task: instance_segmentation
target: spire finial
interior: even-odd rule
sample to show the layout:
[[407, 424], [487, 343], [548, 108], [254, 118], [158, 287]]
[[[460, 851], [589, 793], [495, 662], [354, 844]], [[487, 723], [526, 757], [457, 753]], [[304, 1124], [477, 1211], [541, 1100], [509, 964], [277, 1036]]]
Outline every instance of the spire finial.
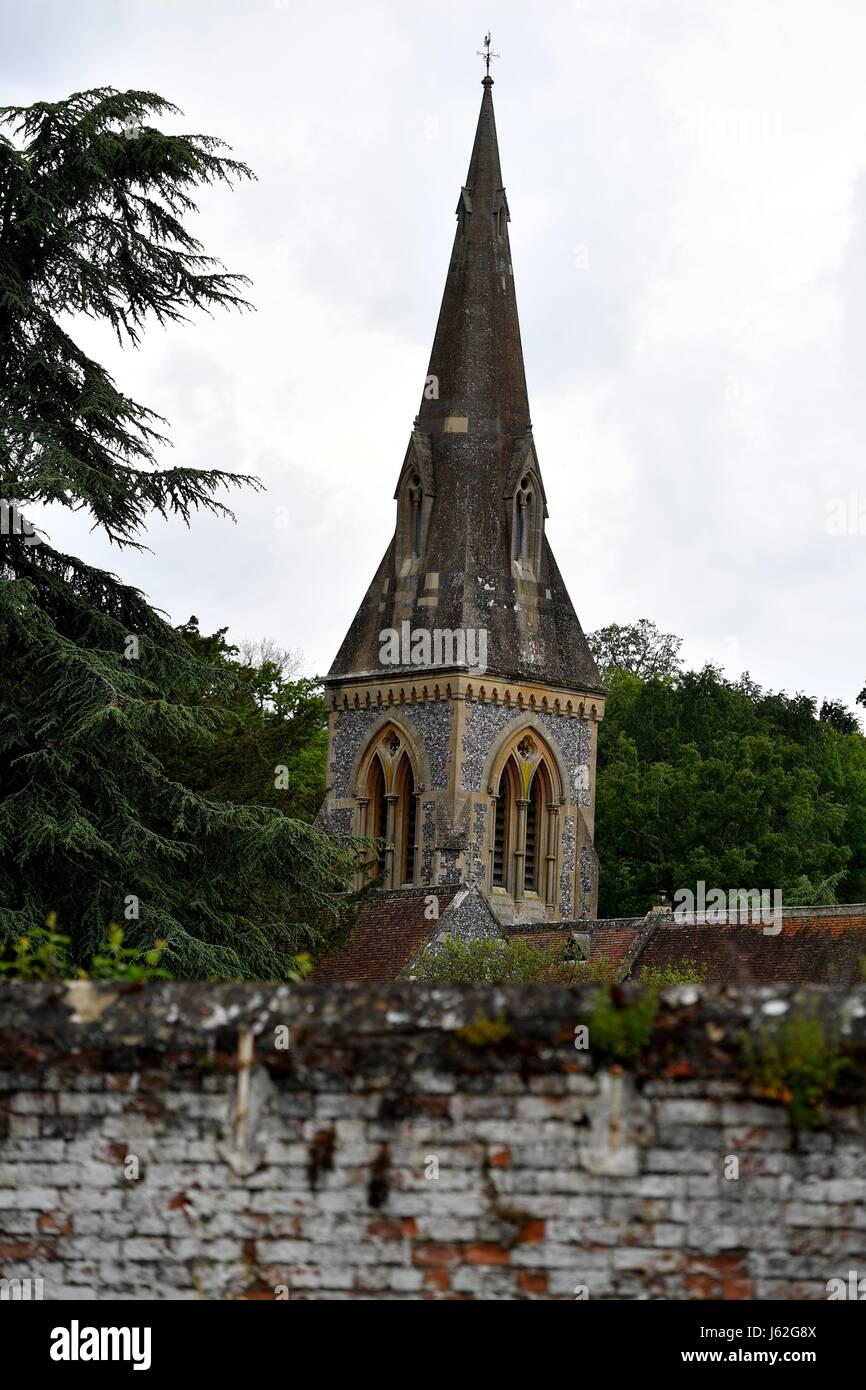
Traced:
[[486, 77], [490, 79], [490, 64], [492, 59], [501, 57], [498, 53], [491, 52], [492, 34], [488, 31], [484, 39], [484, 51], [478, 49], [476, 53], [484, 59], [486, 67]]

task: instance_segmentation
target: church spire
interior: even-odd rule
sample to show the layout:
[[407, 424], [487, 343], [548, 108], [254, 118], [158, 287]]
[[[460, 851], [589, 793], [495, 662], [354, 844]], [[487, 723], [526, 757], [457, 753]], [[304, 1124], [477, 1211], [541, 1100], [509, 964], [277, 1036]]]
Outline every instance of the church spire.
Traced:
[[[455, 237], [423, 395], [397, 482], [395, 532], [325, 682], [329, 701], [329, 789], [322, 820], [337, 833], [369, 836], [385, 843], [379, 881], [385, 889], [467, 884], [480, 889], [504, 920], [552, 921], [595, 915], [597, 864], [592, 838], [597, 721], [603, 713], [605, 690], [546, 537], [547, 505], [530, 420], [508, 232], [509, 215], [501, 169], [493, 105], [488, 34], [481, 106], [466, 181], [460, 190]], [[394, 922], [382, 921], [379, 939], [387, 950]]]
[[418, 420], [421, 429], [434, 433], [450, 420], [465, 421], [461, 428], [470, 434], [515, 437], [529, 428], [529, 409], [508, 231], [509, 210], [502, 176], [492, 95], [493, 80], [488, 74], [482, 79], [483, 95], [467, 176], [458, 200], [455, 238]]
[[[531, 426], [508, 231], [509, 212], [502, 175], [492, 96], [493, 80], [487, 72], [482, 80], [483, 94], [466, 180], [460, 191], [455, 237], [421, 403], [397, 483], [395, 535], [328, 675], [332, 682], [380, 673], [384, 677], [417, 677], [425, 662], [411, 653], [401, 634], [419, 628], [484, 637], [487, 676], [507, 682], [533, 680], [571, 691], [601, 690], [601, 680], [546, 539], [547, 502]], [[465, 671], [472, 664], [462, 654], [432, 664], [440, 670]], [[401, 633], [399, 650], [386, 634]]]

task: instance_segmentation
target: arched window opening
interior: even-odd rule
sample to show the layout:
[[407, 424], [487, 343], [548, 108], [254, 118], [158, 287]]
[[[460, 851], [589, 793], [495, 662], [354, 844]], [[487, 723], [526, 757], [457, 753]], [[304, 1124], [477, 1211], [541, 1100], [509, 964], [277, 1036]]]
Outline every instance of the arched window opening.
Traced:
[[524, 866], [524, 888], [528, 891], [536, 891], [537, 849], [537, 832], [540, 827], [541, 817], [537, 799], [537, 776], [531, 790], [527, 807], [526, 822], [526, 836]]
[[504, 887], [505, 837], [505, 789], [502, 778], [495, 802], [494, 840], [492, 882], [494, 887]]
[[395, 783], [397, 798], [395, 809], [395, 836], [399, 853], [399, 870], [397, 886], [413, 884], [415, 880], [415, 864], [417, 801], [414, 774], [408, 758], [405, 754], [402, 758]]
[[409, 534], [411, 553], [414, 558], [420, 557], [421, 551], [422, 512], [423, 492], [420, 480], [417, 475], [413, 474], [410, 480], [408, 491], [409, 501]]
[[[393, 724], [389, 724], [375, 735], [360, 779], [359, 802], [356, 824], [358, 833], [380, 842], [377, 857], [379, 887], [389, 890], [416, 883], [418, 786], [415, 768], [402, 731]], [[373, 873], [376, 866], [371, 864], [367, 872]]]
[[515, 557], [524, 563], [529, 556], [533, 517], [532, 513], [533, 499], [530, 479], [527, 474], [522, 480], [516, 496], [515, 537]]
[[547, 881], [547, 865], [549, 861], [549, 809], [552, 797], [550, 777], [545, 763], [542, 759], [537, 768], [531, 784], [527, 809], [527, 825], [525, 871], [525, 889], [540, 895], [545, 893]]
[[367, 826], [367, 833], [370, 838], [382, 841], [377, 855], [378, 877], [385, 873], [386, 859], [386, 850], [384, 842], [387, 830], [387, 810], [385, 778], [382, 763], [378, 756], [374, 756], [371, 761], [367, 782], [368, 811]]
[[559, 809], [554, 791], [559, 779], [550, 761], [550, 755], [530, 729], [516, 737], [505, 759], [493, 797], [492, 836], [490, 846], [492, 887], [510, 893], [516, 905], [526, 898], [540, 901], [550, 907], [555, 905], [557, 894], [557, 866], [559, 850]]
[[516, 793], [516, 772], [510, 759], [502, 770], [495, 802], [492, 879], [493, 886], [504, 888], [510, 891], [512, 879], [512, 847], [514, 842]]

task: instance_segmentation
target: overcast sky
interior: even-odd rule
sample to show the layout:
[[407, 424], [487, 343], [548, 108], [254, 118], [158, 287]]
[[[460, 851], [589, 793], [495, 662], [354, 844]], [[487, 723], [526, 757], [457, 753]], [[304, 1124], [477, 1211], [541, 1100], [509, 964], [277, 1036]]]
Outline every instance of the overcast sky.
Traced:
[[548, 534], [584, 628], [646, 616], [683, 637], [689, 664], [712, 660], [769, 686], [853, 701], [866, 680], [866, 5], [857, 0], [546, 0], [542, 3], [298, 0], [2, 1], [4, 102], [24, 104], [103, 84], [157, 91], [186, 113], [163, 128], [221, 135], [258, 174], [258, 183], [206, 191], [194, 229], [211, 253], [252, 278], [256, 312], [149, 331], [141, 351], [118, 351], [105, 329], [85, 323], [78, 337], [130, 395], [168, 417], [173, 445], [163, 460], [258, 474], [268, 491], [235, 494], [236, 523], [201, 516], [190, 529], [157, 521], [148, 532], [149, 556], [113, 550], [78, 517], [53, 512], [44, 522], [52, 541], [135, 582], [178, 623], [195, 612], [205, 630], [228, 625], [234, 639], [267, 635], [302, 651], [307, 672], [327, 670], [393, 531], [396, 480], [422, 390], [481, 94], [481, 39], [493, 27], [496, 112], [535, 437], [549, 501]]

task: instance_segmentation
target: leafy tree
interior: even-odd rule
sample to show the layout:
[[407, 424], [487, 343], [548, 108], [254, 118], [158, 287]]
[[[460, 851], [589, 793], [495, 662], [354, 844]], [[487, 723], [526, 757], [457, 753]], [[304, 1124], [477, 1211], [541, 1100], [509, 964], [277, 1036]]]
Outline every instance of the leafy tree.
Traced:
[[675, 677], [682, 661], [678, 654], [683, 640], [671, 634], [661, 633], [655, 624], [646, 618], [632, 624], [610, 624], [587, 635], [587, 640], [604, 679], [618, 672], [630, 672], [644, 679], [657, 678], [662, 679]]
[[839, 732], [847, 734], [860, 732], [860, 724], [855, 714], [848, 709], [841, 700], [824, 700], [820, 710], [820, 720], [829, 724]]
[[[298, 654], [281, 652], [271, 641], [228, 643], [225, 628], [207, 637], [201, 634], [194, 616], [178, 629], [199, 659], [213, 665], [222, 679], [218, 690], [199, 697], [205, 705], [218, 711], [221, 720], [215, 730], [190, 735], [181, 745], [165, 749], [164, 762], [174, 778], [207, 798], [230, 802], [269, 805], [304, 820], [313, 820], [324, 800], [327, 756], [327, 716], [320, 679], [287, 675], [299, 665]], [[187, 697], [194, 702], [195, 691]]]
[[226, 272], [182, 225], [198, 185], [247, 179], [251, 172], [209, 135], [165, 135], [149, 121], [177, 110], [156, 94], [100, 88], [56, 102], [0, 111], [0, 271], [0, 496], [7, 501], [0, 564], [0, 940], [20, 940], [54, 914], [78, 965], [93, 959], [112, 922], [123, 922], [131, 950], [165, 940], [163, 966], [177, 975], [291, 977], [293, 952], [321, 942], [355, 853], [269, 803], [241, 804], [185, 786], [166, 766], [167, 750], [192, 743], [199, 751], [220, 726], [220, 692], [233, 689], [224, 672], [148, 603], [142, 593], [31, 534], [26, 508], [48, 502], [85, 512], [118, 548], [136, 547], [151, 512], [189, 519], [199, 507], [230, 517], [219, 492], [253, 480], [216, 470], [158, 466], [162, 420], [129, 398], [72, 337], [77, 314], [108, 322], [121, 342], [136, 346], [148, 318], [159, 323], [183, 319], [188, 309], [246, 308], [243, 278]]
[[297, 675], [302, 663], [302, 656], [299, 651], [281, 648], [272, 637], [259, 639], [242, 639], [237, 645], [237, 650], [243, 663], [250, 667], [260, 667], [267, 664], [275, 668], [286, 681]]
[[632, 673], [614, 673], [599, 740], [596, 839], [601, 862], [600, 914], [613, 916], [643, 914], [660, 893], [695, 887], [701, 879], [709, 888], [780, 888], [785, 901], [856, 900], [866, 897], [866, 740], [859, 732], [845, 733], [819, 718], [814, 699], [762, 691], [747, 675], [733, 683], [710, 665], [699, 672], [683, 672], [675, 682], [661, 678], [643, 680]]

